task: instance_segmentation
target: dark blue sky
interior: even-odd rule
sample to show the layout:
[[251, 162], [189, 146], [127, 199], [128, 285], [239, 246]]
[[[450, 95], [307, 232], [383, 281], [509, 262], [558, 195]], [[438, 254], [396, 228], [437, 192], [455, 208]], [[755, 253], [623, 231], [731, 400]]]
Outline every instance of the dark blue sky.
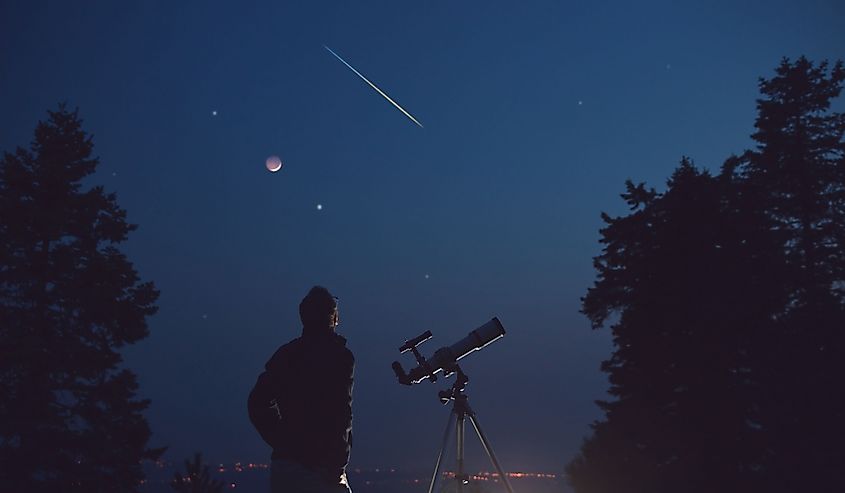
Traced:
[[[141, 225], [124, 248], [141, 273], [161, 288], [160, 313], [150, 320], [151, 337], [126, 351], [126, 363], [141, 376], [141, 394], [154, 400], [147, 414], [155, 433], [152, 445], [169, 445], [173, 460], [202, 449], [211, 461], [267, 460], [269, 451], [247, 421], [245, 398], [263, 364], [279, 344], [299, 334], [297, 304], [312, 284], [324, 284], [341, 298], [342, 331], [357, 357], [352, 466], [393, 465], [431, 467], [448, 411], [435, 398], [440, 385], [398, 386], [389, 367], [402, 341], [430, 328], [436, 337], [424, 346], [427, 355], [498, 314], [509, 335], [465, 361], [471, 400], [506, 469], [563, 469], [598, 413], [592, 401], [603, 396], [607, 383], [597, 366], [612, 351], [607, 331], [593, 332], [578, 311], [579, 299], [594, 278], [590, 259], [598, 253], [599, 212], [624, 213], [619, 195], [626, 177], [660, 186], [684, 154], [711, 170], [750, 144], [758, 76], [769, 76], [781, 57], [845, 58], [845, 6], [834, 1], [570, 2], [4, 2], [0, 8], [0, 150], [29, 143], [35, 123], [62, 100], [79, 107], [102, 161], [94, 181], [116, 192], [131, 221]], [[424, 124], [421, 130], [322, 48], [326, 43]], [[270, 175], [262, 164], [271, 153], [282, 157], [284, 170]]]

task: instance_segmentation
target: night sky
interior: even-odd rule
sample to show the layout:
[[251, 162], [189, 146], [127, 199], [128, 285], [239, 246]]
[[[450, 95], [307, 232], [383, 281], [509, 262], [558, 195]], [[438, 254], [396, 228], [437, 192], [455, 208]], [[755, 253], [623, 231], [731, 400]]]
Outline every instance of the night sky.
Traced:
[[[264, 363], [279, 345], [300, 334], [297, 305], [312, 285], [323, 284], [340, 298], [341, 332], [357, 357], [352, 467], [398, 466], [426, 469], [433, 465], [448, 411], [436, 398], [443, 383], [401, 387], [389, 368], [402, 342], [430, 328], [435, 338], [421, 347], [426, 356], [497, 315], [506, 327], [507, 336], [465, 360], [471, 402], [506, 470], [560, 470], [577, 450], [608, 384], [598, 365], [612, 351], [608, 331], [591, 331], [578, 302], [593, 280], [592, 257], [599, 252], [600, 212], [625, 213], [619, 194], [627, 177], [661, 187], [683, 154], [715, 171], [726, 157], [750, 146], [759, 76], [769, 77], [782, 57], [845, 58], [845, 5], [841, 1], [669, 2], [391, 2], [3, 2], [0, 11], [0, 151], [30, 143], [35, 123], [62, 100], [79, 109], [102, 163], [91, 180], [114, 192], [138, 229], [122, 247], [145, 280], [153, 280], [161, 291], [159, 314], [150, 319], [151, 337], [124, 351], [127, 366], [139, 375], [155, 446], [169, 445], [167, 458], [179, 461], [198, 449], [212, 462], [269, 461], [269, 450], [248, 422], [245, 399]], [[322, 47], [328, 45], [421, 122], [419, 128]], [[284, 169], [270, 174], [263, 164], [269, 155], [280, 155]], [[490, 469], [477, 459], [469, 469]]]

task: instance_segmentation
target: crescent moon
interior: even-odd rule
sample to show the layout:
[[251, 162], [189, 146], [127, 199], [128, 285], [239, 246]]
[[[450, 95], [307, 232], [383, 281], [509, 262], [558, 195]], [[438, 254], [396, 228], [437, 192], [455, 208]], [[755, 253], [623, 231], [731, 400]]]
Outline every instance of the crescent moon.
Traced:
[[267, 158], [265, 164], [267, 169], [271, 172], [276, 172], [281, 169], [283, 165], [280, 158], [277, 156], [271, 156]]

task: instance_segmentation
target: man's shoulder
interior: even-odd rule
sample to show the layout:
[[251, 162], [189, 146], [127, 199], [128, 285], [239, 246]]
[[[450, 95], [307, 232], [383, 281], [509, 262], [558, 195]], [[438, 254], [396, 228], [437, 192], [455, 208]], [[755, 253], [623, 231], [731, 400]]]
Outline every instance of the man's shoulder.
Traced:
[[278, 348], [274, 355], [274, 356], [292, 352], [298, 350], [302, 345], [302, 337], [297, 337], [282, 345]]
[[324, 338], [318, 339], [302, 337], [298, 337], [279, 347], [265, 365], [268, 370], [292, 363], [296, 360], [313, 356], [321, 353], [344, 366], [354, 366], [355, 359], [353, 353], [346, 345], [346, 339], [335, 333], [328, 339]]
[[297, 337], [279, 347], [267, 362], [265, 368], [269, 370], [273, 367], [280, 365], [284, 361], [290, 358], [292, 354], [298, 353], [302, 344], [301, 337]]

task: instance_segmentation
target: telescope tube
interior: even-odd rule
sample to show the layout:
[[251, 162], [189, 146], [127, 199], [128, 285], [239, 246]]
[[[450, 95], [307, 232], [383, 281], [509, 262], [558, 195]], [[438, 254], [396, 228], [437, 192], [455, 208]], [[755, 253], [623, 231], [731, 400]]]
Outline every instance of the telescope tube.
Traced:
[[[481, 349], [505, 335], [505, 330], [498, 318], [495, 317], [485, 324], [470, 332], [467, 336], [450, 346], [446, 346], [437, 350], [428, 362], [432, 372], [436, 374], [444, 370], [448, 370], [458, 361], [473, 352]], [[408, 372], [408, 376], [412, 383], [418, 383], [430, 376], [426, 369], [421, 366], [417, 366]]]

